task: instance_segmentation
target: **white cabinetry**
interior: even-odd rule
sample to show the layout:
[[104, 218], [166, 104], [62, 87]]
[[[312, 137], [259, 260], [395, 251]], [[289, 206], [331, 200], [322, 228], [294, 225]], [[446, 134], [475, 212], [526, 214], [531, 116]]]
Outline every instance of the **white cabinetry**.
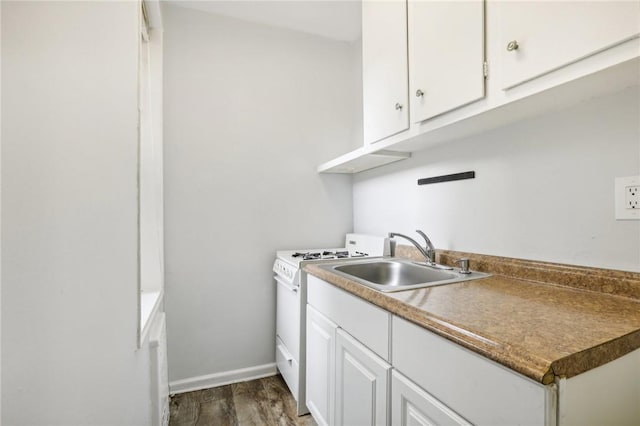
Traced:
[[335, 424], [339, 426], [362, 425], [378, 425], [382, 426], [388, 424], [388, 392], [389, 374], [391, 366], [343, 330], [338, 329], [336, 344], [336, 389]]
[[471, 426], [468, 422], [447, 407], [431, 395], [419, 387], [394, 369], [392, 373], [392, 425], [401, 426], [417, 426], [450, 425]]
[[555, 402], [557, 398], [555, 385], [546, 386], [535, 382], [481, 356], [409, 322], [393, 316], [392, 340], [393, 366], [438, 400], [472, 423], [477, 424], [488, 424], [552, 425], [555, 418]]
[[450, 1], [408, 1], [409, 62], [410, 76], [411, 122], [417, 123], [475, 101], [484, 97], [484, 0]]
[[364, 143], [372, 143], [407, 129], [409, 124], [407, 57], [407, 9], [406, 0], [395, 0], [381, 2], [363, 1], [362, 10], [362, 50], [363, 72], [363, 104]]
[[502, 88], [507, 89], [555, 70], [638, 36], [640, 32], [640, 1], [560, 1], [544, 2], [511, 0], [498, 2], [499, 14], [499, 29], [502, 75]]
[[307, 305], [307, 351], [306, 374], [306, 404], [311, 414], [319, 425], [333, 425], [334, 401], [335, 359], [336, 337], [337, 325], [311, 307]]
[[362, 9], [363, 83], [363, 127], [365, 143], [372, 143], [408, 129], [409, 121], [417, 123], [459, 107], [484, 97], [484, 0], [474, 0], [459, 2], [433, 2], [395, 0], [391, 1], [364, 1]]
[[[640, 418], [640, 381], [639, 377], [640, 349], [589, 371], [568, 379], [556, 377], [554, 383], [544, 385], [431, 332], [383, 310], [314, 276], [309, 276], [308, 281], [307, 404], [316, 421], [323, 425], [476, 425], [597, 426], [604, 424], [637, 425]], [[387, 325], [380, 321], [386, 317]]]
[[[554, 109], [570, 107], [587, 99], [631, 88], [636, 91], [640, 85], [640, 2], [623, 0], [587, 1], [484, 1], [480, 0], [448, 1], [429, 1], [409, 0], [407, 4], [407, 25], [399, 24], [402, 31], [407, 30], [407, 46], [399, 50], [402, 55], [408, 49], [408, 72], [409, 126], [407, 130], [378, 132], [376, 137], [367, 137], [363, 147], [320, 165], [318, 171], [324, 173], [354, 173], [402, 159], [398, 154], [408, 154], [442, 142], [470, 136]], [[395, 111], [381, 113], [369, 102], [407, 78], [390, 76], [373, 78], [378, 71], [369, 68], [371, 52], [375, 52], [376, 37], [383, 37], [383, 47], [391, 41], [380, 34], [363, 32], [363, 76], [367, 81], [363, 86], [365, 133], [393, 119]], [[366, 2], [363, 11], [382, 7], [385, 2]], [[384, 27], [384, 32], [392, 33], [392, 29]], [[388, 156], [380, 159], [378, 153]], [[407, 112], [403, 104], [402, 115]]]
[[353, 336], [383, 359], [389, 361], [390, 357], [389, 345], [390, 325], [390, 314], [386, 311], [367, 302], [362, 299], [321, 280], [313, 276], [308, 276], [308, 303], [340, 327]]
[[308, 293], [307, 344], [307, 381], [306, 385], [307, 405], [316, 422], [323, 425], [387, 425], [389, 420], [389, 376], [391, 365], [385, 360], [389, 360], [390, 313], [315, 277], [310, 275], [307, 282]]

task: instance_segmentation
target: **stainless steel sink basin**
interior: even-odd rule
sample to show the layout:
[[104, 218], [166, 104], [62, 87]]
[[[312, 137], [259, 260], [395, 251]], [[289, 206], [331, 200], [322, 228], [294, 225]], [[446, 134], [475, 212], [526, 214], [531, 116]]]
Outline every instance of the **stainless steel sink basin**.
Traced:
[[370, 287], [383, 292], [391, 292], [447, 284], [488, 277], [489, 274], [474, 272], [467, 274], [461, 274], [458, 269], [447, 271], [436, 269], [428, 265], [401, 259], [372, 259], [356, 262], [350, 262], [346, 264], [333, 265], [329, 264], [320, 267]]
[[334, 270], [342, 272], [372, 283], [385, 286], [401, 286], [452, 279], [456, 274], [428, 268], [410, 263], [403, 263], [396, 261], [379, 261], [370, 263], [349, 264], [335, 267]]

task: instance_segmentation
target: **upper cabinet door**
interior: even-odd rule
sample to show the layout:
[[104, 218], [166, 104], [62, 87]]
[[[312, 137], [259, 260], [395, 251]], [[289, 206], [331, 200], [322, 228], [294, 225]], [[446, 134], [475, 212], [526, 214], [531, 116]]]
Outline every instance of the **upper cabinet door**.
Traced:
[[640, 1], [536, 1], [504, 0], [498, 3], [500, 10], [500, 35], [503, 76], [501, 85], [504, 90], [510, 88], [633, 38], [640, 34]]
[[409, 125], [407, 53], [407, 14], [406, 0], [392, 0], [382, 1], [364, 0], [362, 6], [362, 43], [363, 77], [363, 114], [364, 142], [369, 144], [408, 129]]
[[408, 1], [408, 10], [411, 117], [411, 121], [417, 123], [483, 98], [485, 94], [484, 73], [484, 0], [444, 1]]

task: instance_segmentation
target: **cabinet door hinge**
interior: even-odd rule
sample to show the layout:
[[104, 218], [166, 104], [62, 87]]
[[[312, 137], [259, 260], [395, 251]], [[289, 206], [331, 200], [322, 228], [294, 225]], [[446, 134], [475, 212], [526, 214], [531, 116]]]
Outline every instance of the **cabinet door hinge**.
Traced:
[[485, 60], [483, 63], [483, 74], [486, 79], [488, 76], [488, 64]]

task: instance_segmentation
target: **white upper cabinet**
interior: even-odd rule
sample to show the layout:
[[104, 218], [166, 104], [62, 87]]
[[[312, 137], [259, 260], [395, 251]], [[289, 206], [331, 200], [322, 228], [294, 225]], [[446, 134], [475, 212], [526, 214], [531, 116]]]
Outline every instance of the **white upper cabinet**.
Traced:
[[408, 0], [408, 32], [411, 121], [417, 123], [457, 108], [483, 98], [485, 94], [484, 73], [484, 0], [446, 1], [426, 1]]
[[363, 107], [364, 141], [369, 144], [405, 130], [409, 127], [407, 52], [407, 11], [406, 0], [374, 1], [364, 0], [362, 6], [362, 49], [363, 71]]
[[378, 1], [364, 0], [362, 9], [363, 107], [364, 141], [369, 144], [409, 129], [409, 121], [417, 123], [485, 97], [484, 74], [484, 0], [444, 1], [410, 1], [402, 0]]
[[640, 32], [640, 2], [636, 1], [523, 1], [509, 0], [497, 2], [500, 14], [499, 27], [501, 46], [502, 74], [502, 89], [507, 89], [550, 72], [638, 36]]
[[407, 157], [409, 152], [415, 152], [443, 142], [479, 133], [554, 109], [572, 106], [584, 100], [640, 85], [640, 0], [426, 0], [384, 1], [364, 0], [363, 12], [364, 146], [318, 166], [318, 171], [324, 173], [355, 173]]

